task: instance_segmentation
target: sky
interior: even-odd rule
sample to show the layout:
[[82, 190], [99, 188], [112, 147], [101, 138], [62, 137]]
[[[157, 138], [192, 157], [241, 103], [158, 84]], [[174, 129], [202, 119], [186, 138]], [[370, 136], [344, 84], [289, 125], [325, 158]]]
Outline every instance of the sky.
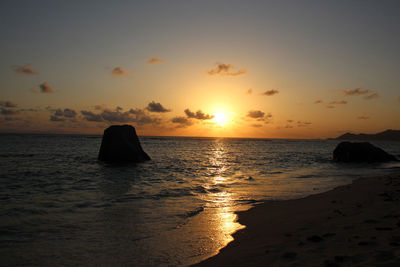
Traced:
[[139, 135], [166, 136], [198, 136], [276, 138], [320, 138], [335, 137], [346, 132], [361, 133], [372, 133], [390, 129], [400, 129], [400, 1], [172, 1], [14, 1], [2, 0], [0, 7], [0, 132], [101, 134], [110, 124], [130, 124], [135, 126]]

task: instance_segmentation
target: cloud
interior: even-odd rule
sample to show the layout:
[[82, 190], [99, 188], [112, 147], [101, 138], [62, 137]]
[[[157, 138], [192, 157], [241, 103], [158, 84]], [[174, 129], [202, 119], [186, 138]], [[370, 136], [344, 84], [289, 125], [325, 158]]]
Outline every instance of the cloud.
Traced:
[[206, 114], [204, 113], [200, 110], [196, 111], [196, 113], [193, 112], [188, 109], [183, 110], [188, 118], [192, 118], [200, 120], [209, 120], [213, 118], [215, 117], [212, 115]]
[[18, 110], [4, 108], [0, 108], [0, 114], [3, 115], [15, 115], [20, 113], [20, 111]]
[[151, 102], [150, 102], [146, 108], [146, 109], [151, 112], [162, 113], [169, 112], [172, 110], [168, 109], [167, 109], [160, 104], [161, 103], [157, 103], [153, 101]]
[[13, 108], [17, 107], [18, 105], [10, 101], [0, 101], [0, 107]]
[[372, 94], [366, 96], [363, 98], [369, 100], [379, 98], [379, 95], [376, 93], [372, 93]]
[[128, 72], [122, 69], [124, 68], [120, 67], [116, 67], [111, 71], [111, 75], [114, 77], [120, 77], [128, 74]]
[[318, 100], [314, 101], [314, 104], [318, 104], [323, 103], [323, 100]]
[[64, 121], [68, 119], [71, 121], [75, 119], [77, 115], [77, 113], [76, 111], [72, 109], [66, 108], [63, 110], [59, 108], [55, 110], [49, 109], [49, 111], [54, 111], [54, 114], [50, 116], [50, 121], [58, 122], [60, 121]]
[[258, 110], [250, 110], [246, 116], [252, 119], [256, 119], [258, 121], [264, 121], [265, 124], [267, 124], [271, 122], [270, 119], [272, 119], [272, 114], [270, 113], [266, 114], [265, 112]]
[[274, 89], [270, 89], [272, 90], [268, 90], [261, 94], [267, 96], [272, 96], [279, 93], [279, 91]]
[[360, 88], [354, 88], [356, 89], [344, 90], [340, 90], [344, 95], [348, 96], [352, 96], [368, 94], [370, 91], [366, 89]]
[[326, 105], [326, 109], [327, 108], [331, 109], [335, 107], [332, 105]]
[[166, 60], [160, 58], [156, 56], [154, 57], [149, 58], [146, 62], [148, 64], [160, 64], [166, 62]]
[[347, 101], [342, 100], [340, 101], [333, 101], [329, 103], [330, 105], [339, 104], [347, 104]]
[[360, 116], [358, 117], [357, 118], [357, 119], [362, 120], [367, 120], [371, 118], [367, 116]]
[[254, 119], [263, 118], [265, 114], [265, 113], [259, 110], [252, 110], [248, 112], [247, 117], [254, 118]]
[[292, 120], [287, 120], [288, 123], [292, 123], [294, 121]]
[[50, 121], [59, 122], [67, 120], [65, 118], [54, 115], [51, 115], [50, 120]]
[[14, 71], [19, 74], [28, 75], [35, 75], [39, 74], [39, 72], [33, 69], [31, 63], [27, 63], [22, 66], [16, 66], [14, 67]]
[[91, 111], [82, 110], [81, 113], [84, 120], [92, 122], [96, 122], [119, 123], [129, 123], [127, 122], [136, 123], [139, 125], [148, 124], [158, 124], [162, 121], [160, 119], [152, 117], [146, 114], [143, 110], [135, 109], [130, 109], [129, 111], [123, 112], [117, 107], [115, 111], [107, 109], [103, 110], [98, 114]]
[[96, 114], [90, 111], [88, 111], [82, 110], [81, 113], [82, 114], [84, 119], [91, 122], [102, 122], [104, 121], [101, 115], [100, 114]]
[[47, 82], [43, 82], [43, 83], [39, 85], [40, 91], [42, 93], [52, 93], [53, 91], [53, 90]]
[[191, 120], [185, 117], [175, 117], [171, 119], [171, 123], [172, 122], [176, 124], [178, 124], [177, 128], [181, 128], [190, 126], [194, 123]]
[[65, 110], [64, 108], [63, 114], [64, 112], [64, 117], [71, 118], [75, 118], [77, 114], [77, 112], [71, 109], [66, 108]]
[[263, 127], [262, 126], [262, 124], [253, 124], [250, 126], [257, 128]]
[[303, 121], [297, 121], [297, 127], [306, 127], [311, 125], [312, 123], [311, 122]]
[[213, 75], [228, 76], [233, 76], [231, 77], [242, 75], [247, 73], [247, 70], [245, 69], [233, 70], [236, 68], [235, 66], [231, 64], [217, 63], [216, 67], [208, 71], [207, 70], [207, 74], [213, 76]]
[[103, 110], [107, 109], [107, 108], [105, 104], [98, 104], [100, 105], [96, 105], [94, 106], [95, 110]]
[[252, 94], [253, 90], [251, 88], [247, 90], [246, 93], [247, 94], [249, 95]]

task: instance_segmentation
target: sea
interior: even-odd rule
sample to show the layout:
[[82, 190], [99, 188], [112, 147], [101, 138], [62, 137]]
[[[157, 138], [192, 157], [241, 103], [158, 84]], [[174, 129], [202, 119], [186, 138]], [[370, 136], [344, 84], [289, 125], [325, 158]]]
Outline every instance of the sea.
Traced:
[[[351, 183], [356, 178], [382, 175], [400, 169], [399, 163], [372, 164], [341, 164], [331, 161], [332, 153], [339, 140], [297, 140], [175, 137], [140, 137], [141, 145], [153, 160], [142, 163], [112, 165], [99, 162], [97, 157], [102, 135], [93, 135], [0, 134], [0, 266], [11, 266], [188, 266], [217, 254], [219, 250], [233, 240], [231, 234], [245, 226], [238, 223], [235, 211], [245, 210], [262, 201], [294, 199], [326, 191], [338, 186]], [[400, 159], [400, 142], [382, 142], [372, 142]]]

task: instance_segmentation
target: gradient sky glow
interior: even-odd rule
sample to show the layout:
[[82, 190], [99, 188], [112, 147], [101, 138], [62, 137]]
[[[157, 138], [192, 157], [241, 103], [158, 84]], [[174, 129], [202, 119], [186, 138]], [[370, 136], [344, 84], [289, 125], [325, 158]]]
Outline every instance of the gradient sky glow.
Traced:
[[[126, 123], [135, 125], [140, 135], [152, 135], [299, 138], [322, 138], [336, 136], [345, 132], [376, 132], [388, 129], [400, 129], [400, 1], [6, 1], [0, 1], [0, 119], [0, 132], [101, 133], [107, 125]], [[225, 123], [219, 123], [213, 116], [220, 118], [223, 113]]]

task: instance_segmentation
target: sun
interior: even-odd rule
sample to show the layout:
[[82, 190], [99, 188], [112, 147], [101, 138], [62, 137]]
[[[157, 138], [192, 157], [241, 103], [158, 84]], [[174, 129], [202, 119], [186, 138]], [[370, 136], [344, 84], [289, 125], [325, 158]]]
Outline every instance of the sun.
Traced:
[[214, 117], [213, 120], [217, 125], [221, 126], [225, 126], [228, 122], [228, 116], [226, 112], [222, 111], [218, 111], [213, 114]]

